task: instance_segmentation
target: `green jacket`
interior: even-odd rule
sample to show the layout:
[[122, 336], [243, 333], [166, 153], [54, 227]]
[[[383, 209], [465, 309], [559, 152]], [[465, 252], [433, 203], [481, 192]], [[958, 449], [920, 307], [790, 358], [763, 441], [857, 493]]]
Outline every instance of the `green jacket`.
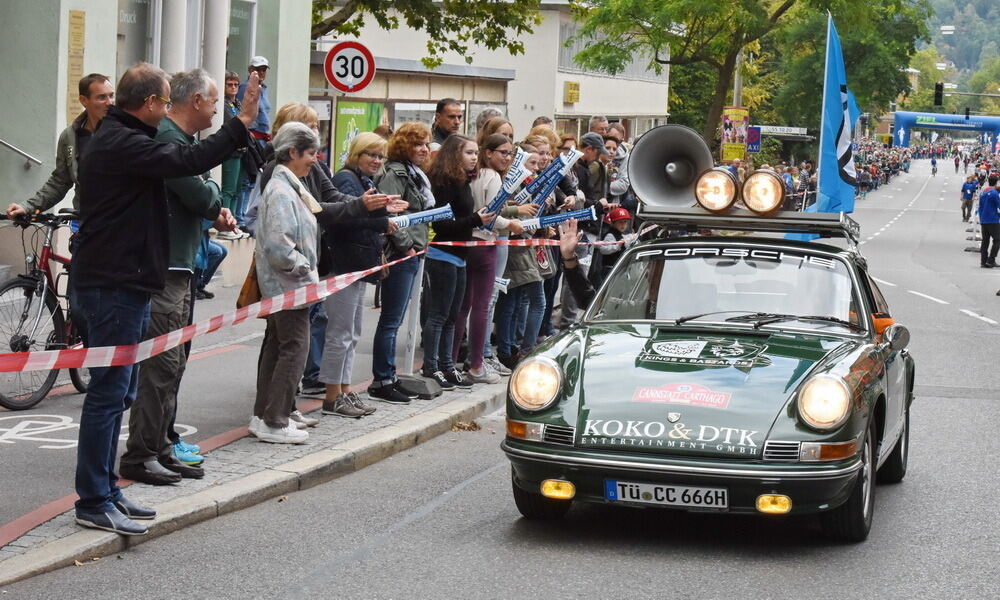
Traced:
[[[390, 195], [399, 195], [410, 204], [408, 209], [400, 214], [409, 214], [424, 210], [425, 198], [410, 178], [404, 165], [398, 162], [391, 162], [386, 165], [383, 173], [379, 175], [375, 182], [379, 192]], [[403, 255], [410, 249], [419, 252], [427, 247], [429, 235], [427, 224], [420, 224], [405, 228], [401, 228], [389, 236], [389, 240], [392, 247], [392, 259]]]
[[[76, 152], [76, 129], [82, 127], [86, 121], [88, 115], [83, 111], [72, 123], [66, 127], [60, 135], [57, 144], [56, 164], [49, 178], [43, 186], [32, 198], [22, 205], [29, 214], [39, 211], [43, 212], [51, 208], [63, 200], [69, 190], [76, 186], [78, 179], [78, 166]], [[73, 208], [79, 210], [79, 198], [74, 194], [73, 203]]]
[[[219, 216], [222, 205], [218, 185], [206, 175], [200, 176], [192, 176], [169, 179], [165, 179], [169, 214], [169, 229], [170, 249], [168, 265], [170, 269], [180, 269], [193, 271], [195, 266], [195, 256], [203, 234], [202, 219], [213, 221]], [[181, 130], [169, 117], [161, 120], [155, 140], [163, 142], [170, 142], [180, 145], [190, 145], [198, 143], [197, 139]]]

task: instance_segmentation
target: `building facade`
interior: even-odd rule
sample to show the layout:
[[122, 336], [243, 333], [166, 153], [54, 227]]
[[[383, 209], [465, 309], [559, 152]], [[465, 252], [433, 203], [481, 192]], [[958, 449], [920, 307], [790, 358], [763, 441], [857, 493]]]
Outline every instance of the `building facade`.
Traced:
[[624, 124], [631, 139], [667, 120], [669, 71], [665, 66], [661, 75], [649, 71], [638, 60], [617, 76], [583, 70], [572, 59], [581, 48], [581, 41], [567, 48], [566, 44], [580, 29], [571, 17], [568, 1], [541, 3], [542, 21], [530, 35], [523, 36], [524, 54], [512, 56], [505, 50], [470, 49], [473, 61], [469, 65], [459, 54], [445, 54], [442, 65], [430, 71], [419, 59], [426, 55], [426, 33], [404, 27], [389, 33], [370, 20], [357, 39], [374, 53], [377, 71], [371, 85], [357, 94], [343, 95], [327, 84], [323, 71], [324, 53], [337, 42], [353, 38], [323, 38], [315, 42], [310, 79], [310, 99], [324, 120], [324, 137], [332, 141], [332, 163], [334, 167], [351, 131], [363, 129], [360, 124], [382, 123], [395, 127], [411, 119], [431, 123], [436, 101], [449, 96], [465, 104], [464, 134], [475, 134], [475, 118], [483, 108], [496, 107], [505, 113], [519, 136], [527, 133], [534, 118], [544, 115], [556, 120], [558, 130], [578, 135], [587, 131], [589, 117], [600, 114]]

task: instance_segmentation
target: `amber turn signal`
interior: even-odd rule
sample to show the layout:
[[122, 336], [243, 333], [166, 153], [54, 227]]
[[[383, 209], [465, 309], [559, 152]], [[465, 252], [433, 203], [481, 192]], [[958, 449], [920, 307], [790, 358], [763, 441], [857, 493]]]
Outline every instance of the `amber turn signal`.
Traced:
[[544, 480], [541, 485], [541, 494], [547, 498], [563, 500], [571, 500], [575, 495], [575, 486], [570, 482], [562, 480], [553, 480]]
[[762, 513], [771, 514], [787, 514], [792, 509], [792, 502], [789, 496], [775, 494], [765, 494], [758, 496], [756, 503], [757, 510]]

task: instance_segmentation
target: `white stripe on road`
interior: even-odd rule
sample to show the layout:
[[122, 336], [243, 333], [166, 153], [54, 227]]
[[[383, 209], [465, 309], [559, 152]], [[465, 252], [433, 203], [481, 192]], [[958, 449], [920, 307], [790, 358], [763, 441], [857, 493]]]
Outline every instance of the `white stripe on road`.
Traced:
[[884, 280], [878, 278], [872, 277], [872, 279], [879, 283], [892, 287], [897, 287], [897, 285]]
[[1000, 324], [995, 320], [989, 318], [978, 314], [970, 310], [964, 309], [960, 309], [960, 311], [974, 318], [978, 319], [987, 323], [991, 325], [996, 325]]
[[946, 304], [944, 305], [950, 304], [949, 302], [941, 299], [912, 290], [906, 290], [910, 293], [922, 297], [940, 304]]

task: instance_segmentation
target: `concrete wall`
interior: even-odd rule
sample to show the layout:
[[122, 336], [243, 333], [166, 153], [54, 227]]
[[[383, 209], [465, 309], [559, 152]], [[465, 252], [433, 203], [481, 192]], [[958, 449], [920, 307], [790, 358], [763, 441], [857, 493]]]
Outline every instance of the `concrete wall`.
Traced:
[[[5, 115], [0, 127], [0, 137], [40, 159], [44, 164], [24, 170], [25, 159], [5, 148], [0, 148], [0, 187], [5, 193], [2, 209], [9, 203], [30, 198], [47, 180], [54, 166], [57, 140], [66, 123], [67, 94], [76, 99], [76, 92], [67, 92], [67, 32], [70, 9], [86, 12], [83, 73], [98, 72], [114, 76], [116, 51], [117, 3], [104, 0], [33, 0], [29, 2], [4, 2], [3, 18], [0, 22], [0, 57], [16, 57], [16, 64], [10, 64], [5, 79], [5, 93], [0, 95], [0, 114]], [[0, 226], [0, 264], [13, 264], [16, 270], [24, 270], [20, 230]], [[69, 207], [72, 197], [70, 193], [62, 204]]]
[[268, 57], [270, 67], [267, 81], [272, 108], [272, 117], [277, 108], [289, 102], [307, 103], [309, 98], [311, 9], [311, 0], [258, 0], [255, 54]]

